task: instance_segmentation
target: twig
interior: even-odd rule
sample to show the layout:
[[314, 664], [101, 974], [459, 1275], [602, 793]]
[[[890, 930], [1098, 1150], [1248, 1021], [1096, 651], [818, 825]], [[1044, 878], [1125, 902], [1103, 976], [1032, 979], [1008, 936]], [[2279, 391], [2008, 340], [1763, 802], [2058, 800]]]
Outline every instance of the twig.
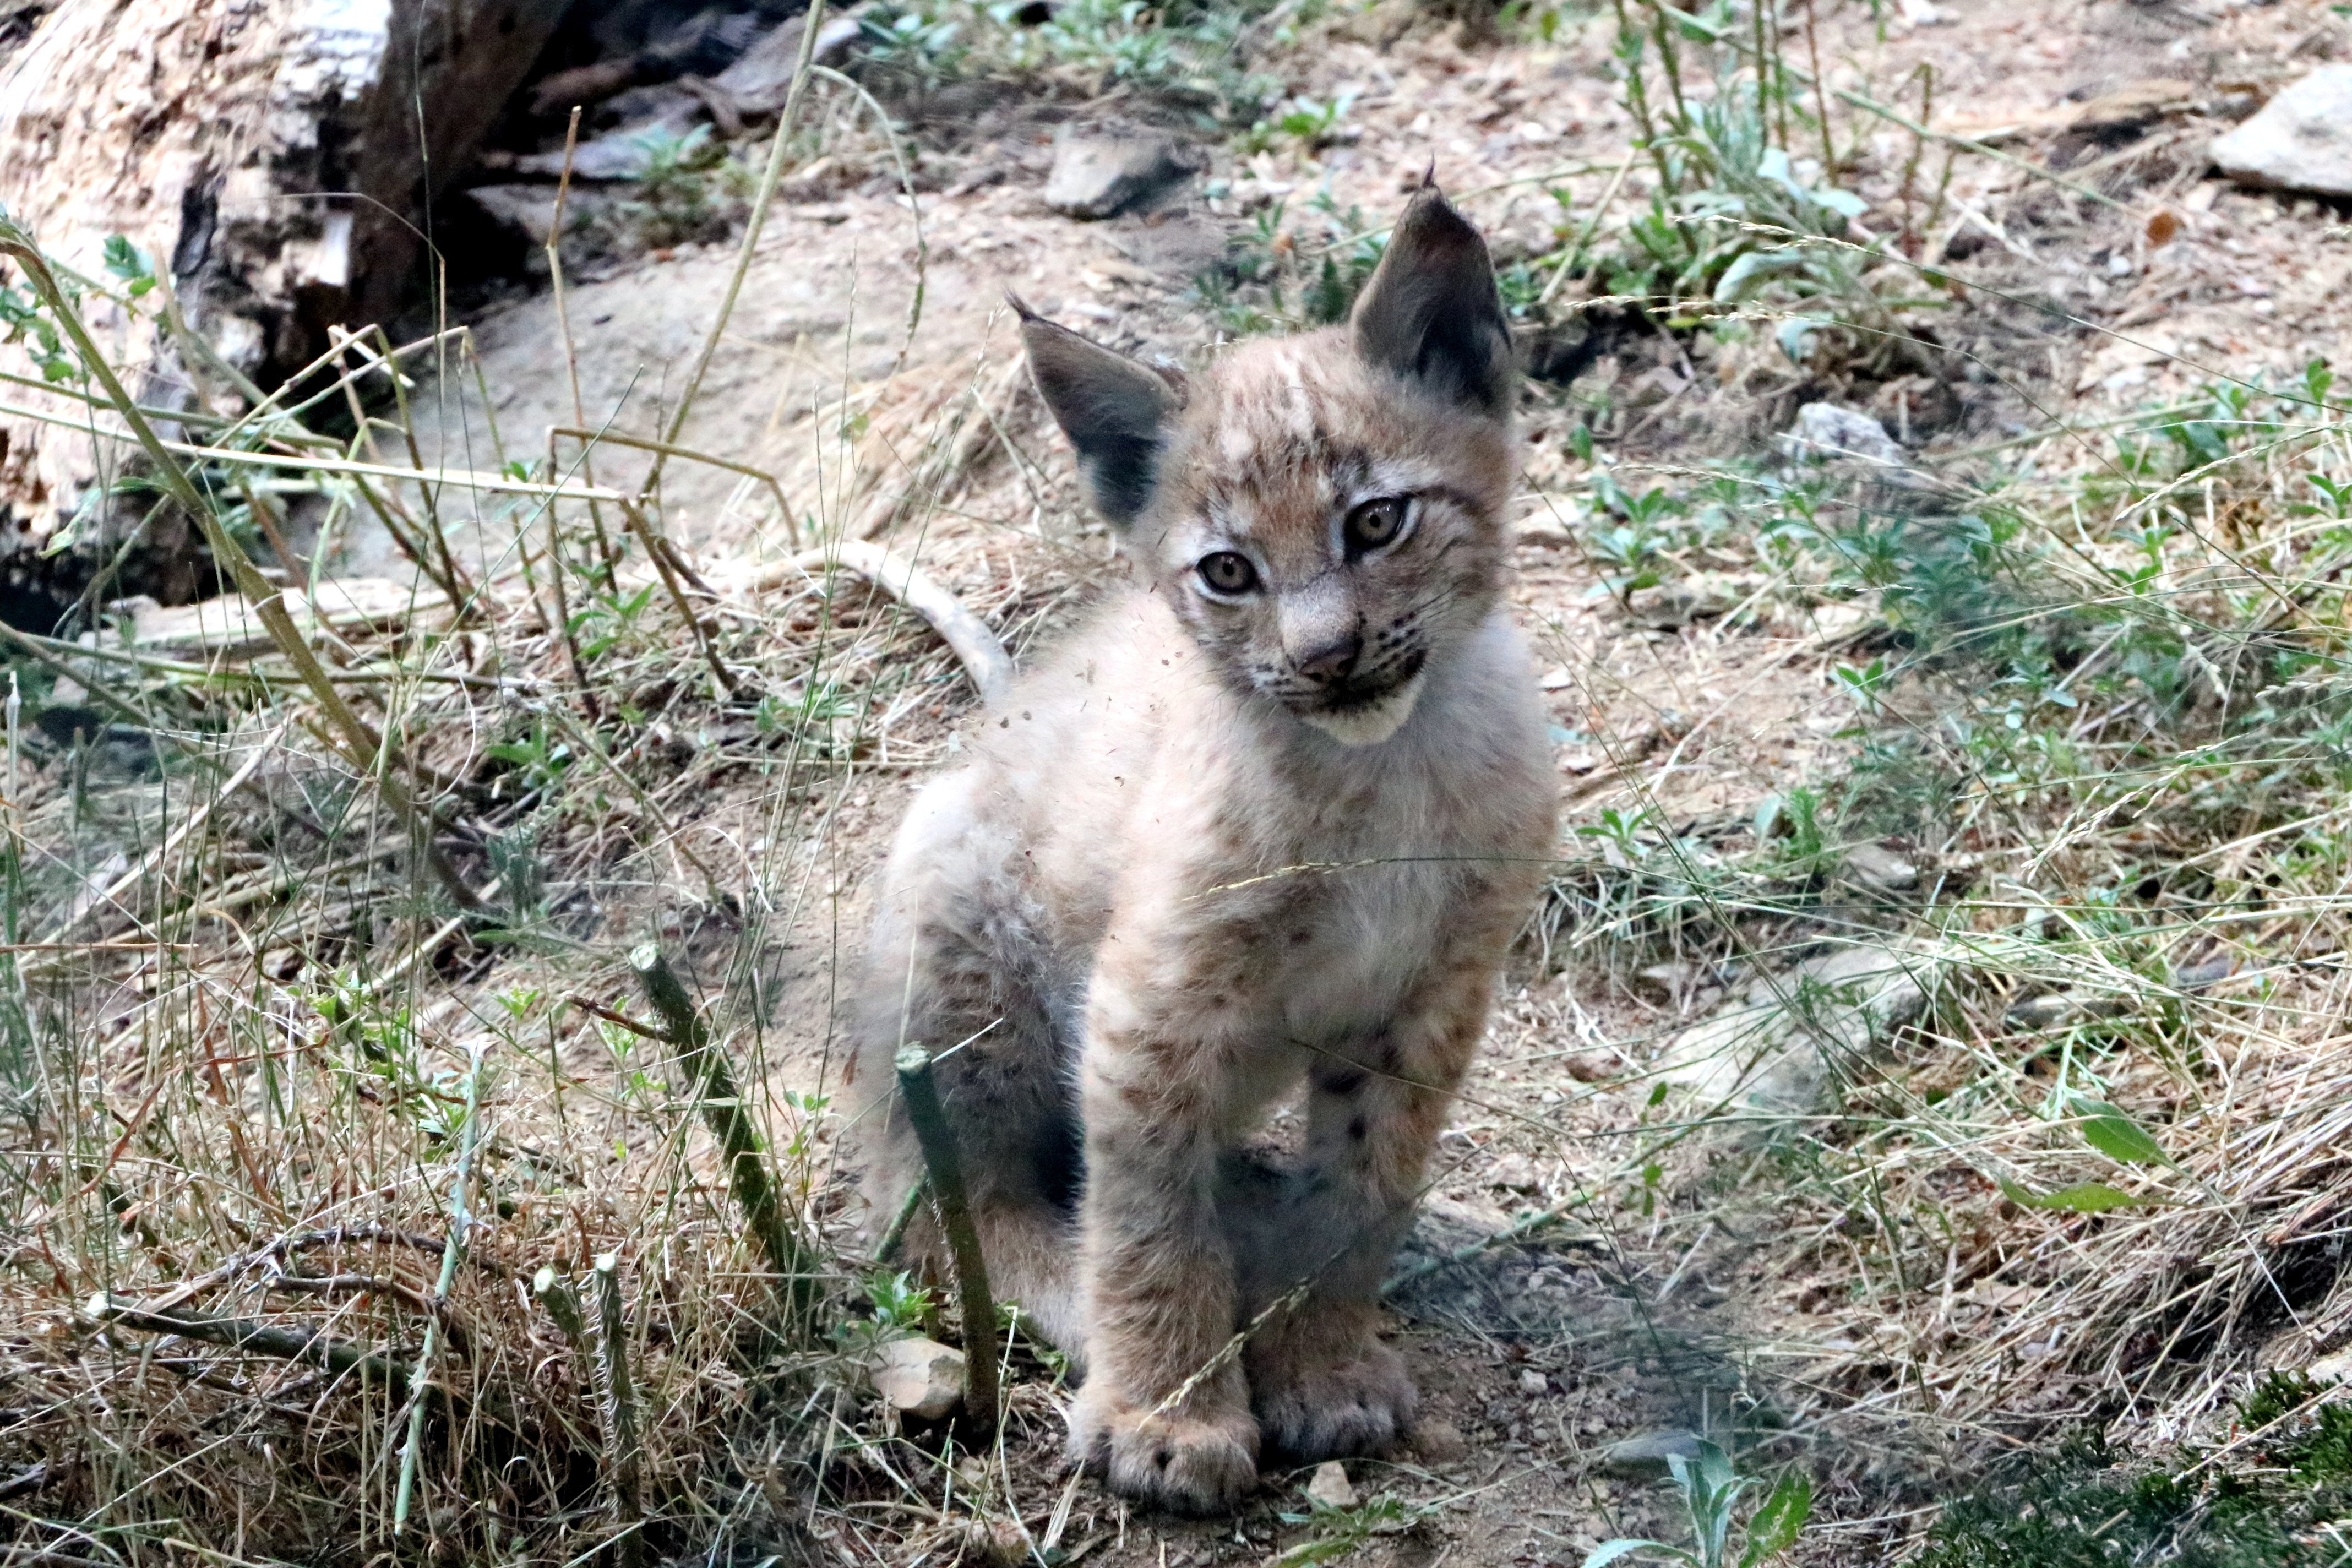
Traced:
[[[470, 616], [479, 593], [457, 563], [449, 542], [447, 528], [441, 513], [437, 486], [419, 485], [419, 497], [432, 543], [437, 546], [442, 568], [457, 591], [451, 603], [460, 616]], [[416, 421], [406, 395], [410, 384], [404, 377], [394, 375], [388, 378], [398, 414], [397, 432], [407, 449], [413, 468], [420, 471], [425, 467], [422, 450], [416, 436]], [[394, 347], [380, 324], [366, 330], [374, 336], [383, 354], [390, 354]]]
[[977, 1439], [983, 1440], [995, 1430], [998, 1403], [997, 1344], [994, 1303], [977, 1233], [971, 1215], [954, 1137], [934, 1083], [929, 1049], [913, 1043], [899, 1050], [894, 1063], [901, 1098], [928, 1172], [935, 1215], [949, 1244], [961, 1308], [965, 1374], [964, 1415]]
[[902, 1244], [905, 1233], [928, 1192], [928, 1181], [919, 1177], [910, 1186], [907, 1194], [877, 1243], [874, 1256], [878, 1263], [887, 1264]]
[[[798, 526], [779, 479], [771, 472], [753, 466], [671, 443], [641, 438], [611, 430], [596, 431], [584, 428], [584, 420], [582, 426], [551, 427], [550, 438], [566, 438], [578, 441], [590, 451], [598, 444], [607, 444], [701, 463], [760, 481], [769, 489], [785, 523], [791, 543], [797, 549], [801, 542]], [[583, 469], [588, 458], [583, 452]]]
[[702, 655], [723, 689], [731, 698], [743, 694], [739, 678], [724, 664], [712, 643], [704, 622], [688, 598], [660, 538], [639, 505], [625, 500], [618, 503], [627, 524], [645, 546], [657, 574], [693, 635]]
[[[576, 425], [586, 426], [575, 339], [569, 321], [566, 285], [560, 250], [563, 218], [573, 166], [582, 107], [574, 105], [567, 127], [563, 166], [560, 178], [546, 252], [548, 258], [554, 306], [565, 352]], [[617, 577], [618, 563], [597, 501], [589, 501], [590, 516], [609, 585]], [[588, 484], [594, 485], [593, 457], [583, 454], [582, 472]], [[550, 524], [551, 540], [555, 524], [551, 509]]]
[[560, 1279], [552, 1266], [539, 1269], [532, 1282], [532, 1293], [568, 1339], [576, 1346], [586, 1343], [588, 1329], [577, 1295]]
[[373, 1295], [392, 1297], [428, 1318], [438, 1319], [450, 1347], [462, 1356], [470, 1354], [471, 1338], [447, 1302], [394, 1278], [362, 1274], [341, 1274], [323, 1276], [277, 1274], [263, 1281], [266, 1289], [318, 1295]]
[[604, 1022], [612, 1024], [638, 1037], [659, 1043], [669, 1043], [667, 1032], [640, 1024], [618, 1010], [587, 997], [573, 993], [565, 999]]
[[[486, 1068], [478, 1049], [474, 1055], [467, 1082], [465, 1115], [457, 1165], [449, 1192], [450, 1226], [432, 1300], [436, 1310], [426, 1322], [419, 1363], [427, 1379], [435, 1368], [444, 1335], [444, 1316], [457, 1272], [464, 1256], [469, 1226], [468, 1196], [480, 1121], [481, 1081]], [[425, 1407], [420, 1387], [412, 1389], [405, 1441], [401, 1462], [394, 1512], [393, 1533], [396, 1539], [403, 1531], [410, 1513], [422, 1441]]]
[[720, 1144], [733, 1195], [751, 1230], [765, 1251], [795, 1327], [805, 1330], [815, 1305], [816, 1258], [792, 1228], [773, 1177], [761, 1155], [760, 1141], [728, 1061], [679, 980], [656, 944], [646, 943], [631, 952], [628, 962], [650, 1004], [664, 1019], [669, 1042], [678, 1050], [707, 1124]]
[[640, 1456], [633, 1388], [626, 1353], [625, 1329], [615, 1254], [606, 1253], [594, 1258], [592, 1278], [596, 1299], [597, 1361], [599, 1394], [616, 1513], [623, 1530], [620, 1544], [623, 1563], [633, 1565], [642, 1559], [642, 1537], [638, 1526], [643, 1518], [639, 1491]]
[[331, 1337], [322, 1329], [265, 1324], [247, 1320], [199, 1313], [175, 1308], [150, 1307], [102, 1291], [93, 1294], [83, 1306], [83, 1316], [103, 1325], [175, 1336], [318, 1367], [337, 1377], [357, 1371], [367, 1380], [406, 1390], [416, 1385], [415, 1368], [398, 1358], [365, 1351]]

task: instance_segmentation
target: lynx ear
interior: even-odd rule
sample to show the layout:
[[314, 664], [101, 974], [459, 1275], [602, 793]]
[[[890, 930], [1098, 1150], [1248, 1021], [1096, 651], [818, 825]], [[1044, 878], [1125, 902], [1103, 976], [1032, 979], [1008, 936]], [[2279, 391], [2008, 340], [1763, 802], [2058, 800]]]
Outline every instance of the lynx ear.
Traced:
[[1433, 395], [1497, 417], [1507, 414], [1513, 376], [1509, 333], [1486, 245], [1478, 233], [1430, 184], [1414, 195], [1397, 223], [1381, 260], [1352, 312], [1351, 330], [1358, 351], [1367, 361], [1415, 383]]
[[1169, 422], [1181, 405], [1180, 390], [1153, 370], [1033, 313], [1016, 299], [1012, 302], [1022, 317], [1021, 334], [1037, 388], [1076, 452], [1090, 501], [1104, 519], [1119, 530], [1130, 525], [1150, 498]]

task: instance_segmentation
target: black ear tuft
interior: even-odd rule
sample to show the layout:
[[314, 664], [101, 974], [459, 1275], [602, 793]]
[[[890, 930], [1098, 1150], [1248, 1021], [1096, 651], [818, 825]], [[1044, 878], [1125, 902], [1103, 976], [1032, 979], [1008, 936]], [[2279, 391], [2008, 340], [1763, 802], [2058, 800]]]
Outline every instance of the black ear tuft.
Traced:
[[1350, 325], [1358, 351], [1370, 362], [1416, 383], [1434, 395], [1498, 417], [1508, 414], [1513, 373], [1509, 331], [1486, 245], [1476, 230], [1447, 202], [1433, 183], [1414, 195], [1398, 222], [1381, 262], [1354, 310]]
[[1021, 334], [1037, 388], [1076, 450], [1090, 500], [1104, 519], [1120, 530], [1129, 525], [1150, 499], [1169, 421], [1181, 404], [1178, 389], [1155, 371], [1036, 315], [1015, 299], [1012, 303], [1022, 317]]

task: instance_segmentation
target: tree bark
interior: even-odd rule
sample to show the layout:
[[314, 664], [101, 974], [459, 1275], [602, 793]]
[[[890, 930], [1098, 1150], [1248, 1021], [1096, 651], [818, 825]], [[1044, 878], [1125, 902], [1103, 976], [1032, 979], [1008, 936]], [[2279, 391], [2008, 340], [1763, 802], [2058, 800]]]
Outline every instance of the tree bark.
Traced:
[[[430, 203], [468, 163], [571, 0], [61, 0], [0, 68], [0, 202], [65, 266], [102, 281], [107, 237], [123, 235], [167, 278], [190, 326], [239, 375], [268, 390], [326, 349], [329, 326], [364, 327], [394, 315], [427, 258]], [[85, 433], [0, 414], [0, 507], [29, 542], [45, 539], [112, 477], [123, 453]], [[143, 405], [237, 408], [234, 379], [187, 357], [157, 325], [156, 295], [132, 305], [91, 291], [83, 301], [89, 323]], [[10, 384], [0, 401], [52, 414], [77, 413], [70, 401]], [[0, 349], [0, 365], [36, 376], [21, 344]]]

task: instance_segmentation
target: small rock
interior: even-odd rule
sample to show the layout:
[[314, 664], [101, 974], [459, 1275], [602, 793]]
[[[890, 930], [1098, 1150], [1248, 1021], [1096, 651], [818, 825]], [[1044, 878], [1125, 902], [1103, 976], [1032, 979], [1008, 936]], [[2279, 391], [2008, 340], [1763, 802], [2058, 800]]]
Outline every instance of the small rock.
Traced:
[[1695, 1093], [1706, 1109], [1739, 1112], [1747, 1135], [1764, 1131], [1769, 1117], [1811, 1114], [1822, 1104], [1834, 1077], [1850, 1072], [1876, 1050], [1890, 1030], [1919, 1016], [1946, 969], [1946, 962], [1927, 949], [1898, 944], [1857, 943], [1753, 982], [1716, 1012], [1669, 1041], [1657, 1064], [1661, 1077]]
[[1426, 1418], [1418, 1423], [1412, 1442], [1412, 1450], [1424, 1463], [1434, 1466], [1454, 1463], [1466, 1457], [1469, 1447], [1459, 1428], [1452, 1423], [1440, 1418]]
[[1008, 173], [1002, 165], [982, 165], [961, 176], [941, 193], [943, 199], [957, 199], [1004, 182]]
[[1783, 447], [1790, 458], [1801, 460], [1858, 459], [1876, 464], [1901, 465], [1907, 461], [1904, 450], [1874, 418], [1864, 413], [1829, 403], [1816, 402], [1801, 406], [1795, 426], [1782, 437]]
[[1602, 1453], [1601, 1465], [1614, 1474], [1634, 1477], [1653, 1477], [1666, 1474], [1669, 1468], [1668, 1458], [1675, 1455], [1694, 1462], [1699, 1456], [1699, 1436], [1685, 1429], [1666, 1429], [1644, 1433], [1612, 1445]]
[[2209, 156], [2222, 172], [2241, 183], [2343, 198], [2352, 196], [2352, 64], [2323, 65], [2279, 92], [2253, 117], [2214, 141]]
[[1044, 194], [1045, 205], [1060, 215], [1083, 219], [1105, 219], [1140, 203], [1192, 173], [1179, 142], [1160, 132], [1108, 128], [1083, 129], [1066, 124], [1056, 133], [1054, 160]]
[[1865, 843], [1850, 847], [1842, 858], [1843, 870], [1866, 886], [1885, 891], [1902, 891], [1915, 888], [1920, 879], [1918, 868], [1897, 854], [1877, 844]]
[[[770, 114], [781, 110], [790, 92], [803, 41], [804, 16], [794, 16], [768, 30], [747, 45], [741, 54], [709, 83], [732, 100], [731, 107], [738, 115]], [[815, 64], [830, 63], [848, 50], [865, 32], [857, 16], [829, 16], [819, 32], [813, 56]]]
[[1318, 1466], [1305, 1489], [1307, 1495], [1311, 1500], [1327, 1508], [1343, 1509], [1354, 1506], [1357, 1497], [1343, 1464], [1338, 1460], [1328, 1460]]
[[2325, 1384], [2339, 1384], [2352, 1378], [2352, 1348], [2347, 1348], [2315, 1359], [2305, 1370], [2305, 1373], [2315, 1382]]
[[2177, 988], [2190, 992], [2200, 991], [2230, 978], [2238, 973], [2239, 960], [2235, 954], [2226, 952], [2197, 963], [2181, 964], [2173, 971], [2172, 982]]
[[[576, 182], [632, 181], [643, 178], [654, 166], [667, 146], [675, 146], [692, 131], [691, 114], [697, 103], [688, 94], [677, 94], [669, 113], [629, 123], [607, 133], [577, 143], [570, 154], [570, 175]], [[514, 158], [511, 166], [519, 174], [554, 179], [565, 174], [566, 153], [557, 151]], [[552, 191], [544, 193], [551, 208]]]
[[1491, 1185], [1513, 1192], [1534, 1193], [1541, 1190], [1542, 1181], [1533, 1163], [1526, 1155], [1506, 1152], [1496, 1159], [1488, 1181]]
[[873, 1385], [885, 1401], [908, 1418], [924, 1422], [940, 1420], [961, 1405], [964, 1356], [961, 1352], [921, 1336], [910, 1336], [887, 1342], [879, 1348], [872, 1373]]
[[2039, 994], [2013, 1004], [2004, 1014], [2007, 1022], [2024, 1028], [2043, 1029], [2120, 1016], [2130, 1009], [2127, 999], [2108, 994], [2079, 991]]
[[1655, 630], [1676, 630], [1694, 622], [1724, 616], [1753, 598], [1764, 581], [1754, 575], [1701, 572], [1678, 580], [1633, 591], [1626, 600], [1630, 619]]
[[1521, 1372], [1518, 1382], [1520, 1392], [1529, 1397], [1537, 1397], [1549, 1393], [1549, 1384], [1545, 1373], [1532, 1369]]
[[1018, 1524], [1006, 1517], [971, 1520], [965, 1536], [965, 1552], [962, 1562], [982, 1563], [987, 1568], [1016, 1568], [1029, 1560], [1032, 1554], [1028, 1539]]
[[1603, 1081], [1614, 1076], [1617, 1067], [1614, 1058], [1605, 1052], [1594, 1051], [1577, 1054], [1567, 1058], [1563, 1066], [1570, 1077], [1579, 1082], [1591, 1083]]

